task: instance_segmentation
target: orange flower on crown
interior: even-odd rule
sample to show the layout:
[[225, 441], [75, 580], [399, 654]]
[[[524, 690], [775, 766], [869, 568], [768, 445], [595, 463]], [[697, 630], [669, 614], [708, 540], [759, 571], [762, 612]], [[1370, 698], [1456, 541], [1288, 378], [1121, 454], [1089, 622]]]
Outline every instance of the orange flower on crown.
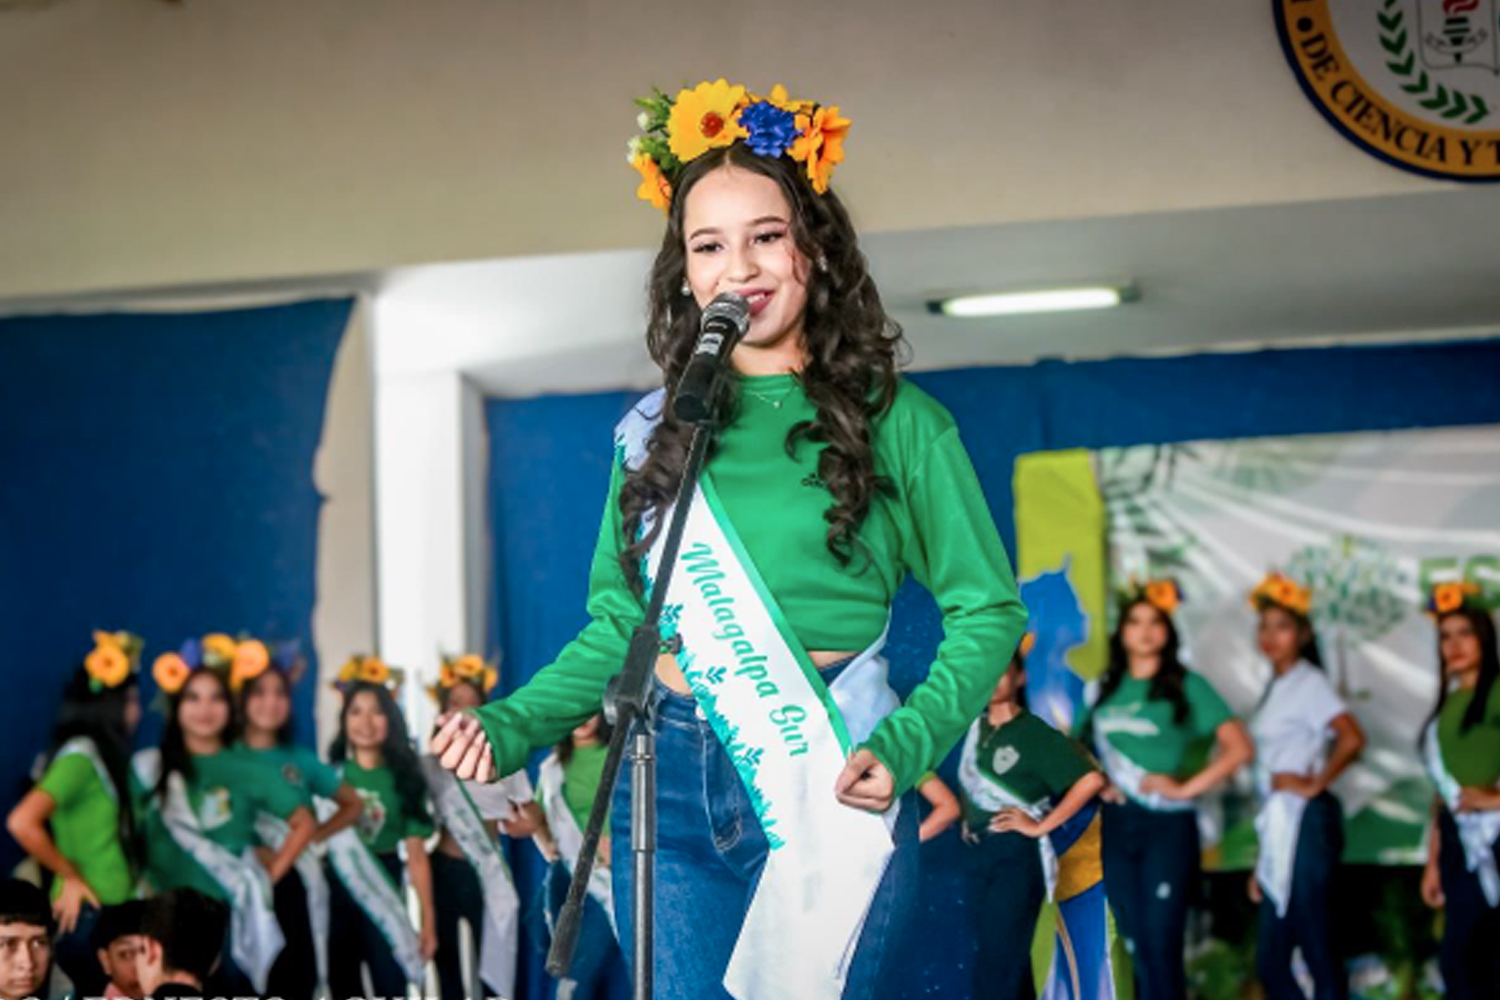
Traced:
[[232, 690], [239, 691], [245, 683], [259, 676], [267, 670], [271, 663], [270, 653], [264, 643], [258, 640], [249, 640], [237, 644], [231, 663], [230, 685]]
[[1482, 589], [1478, 584], [1467, 581], [1456, 581], [1436, 584], [1432, 589], [1428, 607], [1429, 613], [1436, 615], [1447, 614], [1461, 609], [1471, 596], [1476, 596], [1482, 593]]
[[1180, 602], [1180, 592], [1174, 580], [1155, 580], [1147, 583], [1144, 589], [1144, 597], [1147, 602], [1165, 614], [1172, 615], [1177, 609]]
[[844, 159], [843, 145], [852, 121], [841, 116], [838, 106], [820, 107], [810, 115], [805, 112], [797, 114], [796, 127], [801, 134], [788, 153], [794, 160], [806, 163], [808, 177], [815, 191], [820, 194], [827, 193], [834, 166]]
[[498, 683], [498, 670], [494, 667], [490, 666], [486, 666], [483, 674], [482, 687], [483, 692], [487, 695], [492, 692]]
[[1018, 644], [1017, 653], [1024, 659], [1030, 655], [1036, 644], [1037, 638], [1036, 633], [1028, 631], [1022, 637]]
[[469, 654], [458, 658], [452, 663], [453, 669], [458, 678], [466, 680], [474, 680], [482, 677], [485, 670], [485, 664], [483, 658], [475, 654]]
[[733, 86], [722, 78], [710, 83], [705, 81], [694, 88], [680, 91], [672, 107], [667, 125], [670, 151], [685, 163], [694, 159], [711, 149], [728, 146], [738, 139], [746, 138], [747, 134], [738, 121], [738, 114], [745, 100], [746, 92], [744, 86]]
[[157, 657], [153, 663], [152, 674], [154, 680], [160, 690], [170, 696], [180, 692], [191, 674], [191, 669], [181, 655], [175, 652], [168, 652]]
[[1310, 616], [1312, 604], [1312, 595], [1311, 590], [1280, 574], [1272, 572], [1254, 589], [1250, 596], [1250, 605], [1258, 611], [1263, 611], [1269, 606], [1278, 606], [1303, 617]]
[[375, 657], [366, 657], [359, 663], [356, 679], [362, 682], [383, 685], [387, 684], [391, 677], [391, 670], [383, 661]]
[[94, 631], [95, 648], [85, 657], [85, 670], [91, 680], [101, 687], [112, 688], [117, 687], [131, 675], [133, 664], [132, 657], [127, 648], [130, 638], [127, 633], [116, 633]]
[[631, 160], [632, 165], [641, 175], [642, 181], [637, 191], [638, 198], [648, 202], [655, 208], [665, 211], [669, 208], [672, 195], [672, 186], [653, 159], [644, 153], [636, 153]]

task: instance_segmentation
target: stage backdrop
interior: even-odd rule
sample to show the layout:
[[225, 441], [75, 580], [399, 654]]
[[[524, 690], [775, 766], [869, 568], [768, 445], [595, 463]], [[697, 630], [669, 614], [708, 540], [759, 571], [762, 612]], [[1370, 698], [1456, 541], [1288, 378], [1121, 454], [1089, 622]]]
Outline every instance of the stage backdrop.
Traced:
[[[9, 692], [0, 701], [0, 805], [7, 811], [26, 787], [28, 767], [44, 748], [64, 679], [89, 650], [91, 629], [129, 629], [145, 637], [147, 676], [150, 659], [192, 635], [215, 629], [300, 640], [310, 657], [319, 497], [311, 480], [331, 368], [352, 304], [342, 299], [228, 312], [35, 317], [0, 320], [0, 659], [0, 677]], [[297, 692], [298, 737], [313, 738], [311, 684]], [[9, 836], [0, 838], [6, 871], [20, 856]], [[161, 721], [148, 711], [140, 738], [154, 739]], [[141, 693], [149, 704], [155, 690], [146, 675]]]
[[[1046, 715], [1066, 726], [1079, 706], [1077, 674], [1093, 677], [1103, 665], [1099, 648], [1118, 607], [1105, 590], [1102, 539], [1082, 532], [1074, 511], [1085, 504], [1107, 512], [1108, 574], [1113, 589], [1132, 577], [1175, 577], [1187, 598], [1176, 618], [1183, 631], [1185, 659], [1246, 717], [1263, 697], [1271, 670], [1254, 646], [1255, 615], [1245, 595], [1274, 567], [1314, 589], [1313, 617], [1326, 670], [1370, 738], [1366, 752], [1335, 786], [1346, 813], [1346, 861], [1365, 864], [1419, 862], [1433, 791], [1413, 750], [1438, 691], [1434, 627], [1420, 609], [1434, 581], [1468, 579], [1483, 587], [1493, 607], [1500, 589], [1500, 427], [1195, 442], [1025, 456], [1016, 467], [1017, 518], [1022, 561], [1035, 569], [1034, 585], [1074, 597], [1032, 608], [1046, 656], [1037, 665]], [[1207, 861], [1226, 868], [1247, 868], [1254, 860], [1253, 794], [1248, 771], [1203, 809]], [[1105, 623], [1085, 639], [1078, 634], [1073, 606], [1088, 606], [1088, 619]]]
[[[1500, 342], [1484, 341], [1420, 346], [1300, 350], [1081, 363], [1046, 361], [1030, 367], [958, 370], [911, 376], [955, 414], [1003, 537], [1014, 556], [1013, 475], [1017, 458], [1028, 453], [1075, 448], [1094, 449], [1201, 440], [1500, 423]], [[495, 554], [495, 635], [505, 659], [503, 685], [510, 690], [546, 663], [583, 623], [587, 571], [606, 488], [613, 425], [638, 393], [490, 402]], [[952, 832], [924, 846], [921, 902], [912, 915], [912, 933], [898, 973], [902, 996], [967, 996], [973, 948], [964, 913], [961, 844]], [[909, 584], [898, 597], [890, 647], [894, 682], [904, 693], [923, 677], [941, 633], [940, 618], [927, 594]], [[540, 956], [525, 957], [522, 997], [540, 997]], [[1082, 529], [1097, 530], [1104, 513], [1083, 509]], [[1034, 582], [1024, 595], [1037, 606], [1049, 597]], [[523, 893], [530, 890], [534, 873], [528, 857], [521, 875]], [[951, 759], [939, 772], [954, 784]]]

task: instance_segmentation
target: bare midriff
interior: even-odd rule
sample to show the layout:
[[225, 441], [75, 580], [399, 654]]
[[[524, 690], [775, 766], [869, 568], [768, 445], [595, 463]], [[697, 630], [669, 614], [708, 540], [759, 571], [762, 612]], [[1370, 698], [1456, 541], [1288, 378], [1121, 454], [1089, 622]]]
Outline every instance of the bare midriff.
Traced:
[[[658, 658], [655, 672], [658, 679], [672, 691], [691, 697], [691, 691], [674, 655], [666, 654]], [[820, 670], [850, 658], [857, 654], [853, 652], [831, 651], [813, 651], [808, 654], [815, 666]]]

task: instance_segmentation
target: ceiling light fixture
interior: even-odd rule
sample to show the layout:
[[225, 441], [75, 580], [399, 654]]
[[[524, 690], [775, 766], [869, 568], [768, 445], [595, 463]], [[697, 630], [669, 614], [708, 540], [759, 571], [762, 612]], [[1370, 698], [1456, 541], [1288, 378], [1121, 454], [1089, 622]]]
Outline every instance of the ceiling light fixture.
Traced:
[[1132, 284], [1048, 288], [988, 294], [967, 295], [929, 301], [928, 309], [933, 314], [956, 318], [968, 318], [1073, 311], [1110, 308], [1139, 298], [1139, 291]]

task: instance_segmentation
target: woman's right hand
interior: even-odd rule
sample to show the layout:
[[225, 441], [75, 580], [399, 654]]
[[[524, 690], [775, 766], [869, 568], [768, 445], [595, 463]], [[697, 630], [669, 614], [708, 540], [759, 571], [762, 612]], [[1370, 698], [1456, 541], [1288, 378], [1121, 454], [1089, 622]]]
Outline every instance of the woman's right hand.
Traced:
[[453, 772], [458, 779], [484, 783], [493, 782], [497, 777], [492, 748], [478, 719], [465, 711], [451, 715], [442, 721], [430, 742], [430, 751], [444, 768]]
[[1247, 894], [1251, 901], [1258, 906], [1263, 902], [1263, 892], [1255, 873], [1252, 870], [1247, 887]]
[[60, 895], [53, 905], [53, 913], [57, 923], [58, 936], [70, 933], [76, 928], [82, 907], [86, 903], [98, 909], [102, 909], [102, 905], [96, 894], [80, 876], [65, 877]]
[[1425, 904], [1433, 909], [1442, 909], [1445, 904], [1445, 898], [1441, 883], [1439, 868], [1435, 863], [1428, 862], [1424, 868], [1421, 884], [1421, 895]]
[[1127, 801], [1124, 793], [1115, 785], [1112, 783], [1107, 785], [1100, 793], [1100, 797], [1104, 802], [1115, 805], [1124, 805]]

